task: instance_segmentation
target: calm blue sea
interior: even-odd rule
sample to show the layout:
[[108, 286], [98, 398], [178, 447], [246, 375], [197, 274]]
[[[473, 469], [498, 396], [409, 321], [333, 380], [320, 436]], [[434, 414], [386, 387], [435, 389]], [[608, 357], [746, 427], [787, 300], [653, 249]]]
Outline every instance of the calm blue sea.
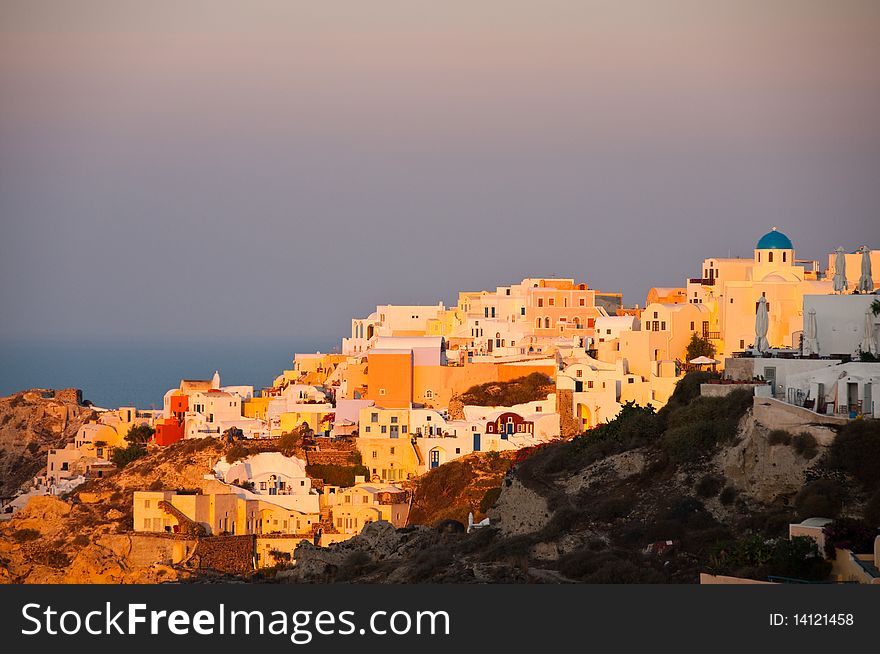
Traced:
[[101, 407], [135, 406], [142, 409], [161, 408], [164, 393], [170, 388], [177, 386], [182, 378], [208, 378], [219, 369], [223, 385], [252, 385], [259, 388], [269, 385], [282, 370], [290, 368], [294, 352], [330, 351], [334, 343], [292, 339], [288, 341], [230, 342], [139, 342], [83, 340], [55, 341], [0, 341], [0, 396], [33, 387], [50, 388], [78, 387], [82, 389], [84, 398]]

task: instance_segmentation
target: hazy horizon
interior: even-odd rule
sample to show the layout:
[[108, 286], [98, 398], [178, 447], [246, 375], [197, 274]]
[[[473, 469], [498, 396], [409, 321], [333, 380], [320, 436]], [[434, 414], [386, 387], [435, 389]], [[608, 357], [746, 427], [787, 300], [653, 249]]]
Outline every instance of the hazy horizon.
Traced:
[[595, 0], [345, 1], [315, 4], [299, 0], [197, 1], [84, 0], [68, 4], [39, 0], [0, 0], [0, 184], [2, 307], [0, 339], [276, 339], [337, 341], [348, 333], [350, 318], [369, 314], [376, 304], [454, 303], [456, 291], [490, 289], [534, 276], [568, 276], [641, 305], [650, 286], [679, 286], [708, 256], [749, 256], [756, 240], [774, 224], [793, 239], [799, 258], [824, 260], [833, 247], [880, 246], [880, 3], [862, 0], [689, 0], [612, 2]]

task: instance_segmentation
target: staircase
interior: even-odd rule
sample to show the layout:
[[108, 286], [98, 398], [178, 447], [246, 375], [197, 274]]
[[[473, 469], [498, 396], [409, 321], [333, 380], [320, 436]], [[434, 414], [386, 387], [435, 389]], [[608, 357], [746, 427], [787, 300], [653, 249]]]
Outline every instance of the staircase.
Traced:
[[203, 537], [207, 535], [204, 527], [200, 524], [192, 520], [169, 502], [165, 500], [161, 500], [158, 505], [165, 513], [175, 518], [178, 522], [180, 527], [181, 533], [191, 537]]

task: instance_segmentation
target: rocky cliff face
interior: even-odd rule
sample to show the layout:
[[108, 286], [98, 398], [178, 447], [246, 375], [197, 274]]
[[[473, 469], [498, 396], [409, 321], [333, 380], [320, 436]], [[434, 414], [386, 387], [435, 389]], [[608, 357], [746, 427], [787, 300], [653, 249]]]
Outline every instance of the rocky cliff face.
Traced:
[[90, 481], [79, 487], [67, 498], [35, 497], [7, 523], [0, 523], [0, 581], [15, 583], [147, 583], [191, 579], [196, 573], [183, 566], [170, 565], [169, 542], [133, 532], [132, 506], [133, 492], [137, 490], [201, 490], [212, 481], [204, 479], [227, 446], [216, 439], [207, 438], [180, 442], [165, 448], [151, 447], [148, 455], [130, 464], [114, 476]]
[[73, 440], [77, 430], [86, 422], [97, 415], [90, 407], [78, 403], [79, 392], [74, 389], [60, 391], [34, 389], [0, 398], [0, 496], [11, 496], [44, 468], [48, 450], [62, 447]]

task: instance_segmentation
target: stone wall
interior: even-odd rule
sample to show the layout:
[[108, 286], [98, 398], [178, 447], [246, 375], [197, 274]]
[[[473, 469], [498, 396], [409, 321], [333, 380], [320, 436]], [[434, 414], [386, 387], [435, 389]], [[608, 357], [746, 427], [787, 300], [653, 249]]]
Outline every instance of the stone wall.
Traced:
[[837, 432], [832, 428], [841, 426], [847, 423], [847, 419], [843, 417], [822, 415], [801, 407], [796, 406], [773, 398], [757, 397], [753, 401], [753, 412], [755, 420], [769, 430], [782, 429], [795, 433], [806, 431], [812, 434], [820, 445], [829, 446]]
[[739, 389], [745, 389], [753, 391], [759, 386], [767, 386], [767, 383], [758, 383], [716, 384], [706, 383], [700, 385], [701, 396], [708, 397], [720, 397], [725, 396]]
[[223, 573], [242, 574], [254, 569], [255, 537], [250, 535], [241, 536], [217, 536], [200, 539], [190, 560], [191, 565], [200, 570], [209, 570]]
[[569, 438], [577, 435], [581, 433], [580, 421], [573, 415], [573, 391], [557, 389], [556, 396], [557, 412], [560, 417], [560, 435], [564, 438]]

